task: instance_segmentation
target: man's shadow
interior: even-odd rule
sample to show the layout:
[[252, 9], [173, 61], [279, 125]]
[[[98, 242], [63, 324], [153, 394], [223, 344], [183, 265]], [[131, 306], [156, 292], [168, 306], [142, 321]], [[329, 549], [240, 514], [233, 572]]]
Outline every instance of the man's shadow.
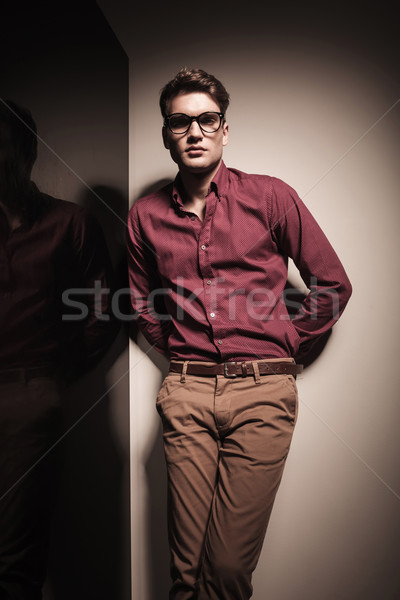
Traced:
[[[58, 502], [55, 514], [50, 550], [46, 598], [59, 600], [118, 599], [130, 600], [130, 503], [129, 464], [129, 392], [128, 333], [122, 327], [110, 348], [95, 368], [70, 385], [63, 393], [64, 425], [65, 434], [62, 444], [63, 464]], [[116, 190], [96, 186], [91, 192], [85, 192], [79, 200], [97, 219], [103, 229], [116, 275], [116, 288], [126, 287], [125, 232], [127, 201]], [[112, 379], [107, 379], [106, 374], [113, 368]], [[113, 209], [114, 215], [107, 209], [107, 205]]]
[[[170, 581], [169, 567], [170, 561], [168, 544], [167, 523], [167, 478], [162, 439], [162, 427], [159, 423], [153, 444], [145, 462], [145, 466], [149, 495], [149, 502], [147, 506], [147, 535], [149, 552], [148, 561], [150, 568], [147, 574], [147, 584], [149, 592], [149, 600], [159, 600], [167, 597]], [[166, 375], [168, 370], [168, 361], [162, 357], [157, 351], [149, 350], [149, 346], [133, 324], [130, 331], [130, 336], [149, 357], [161, 372], [163, 379]], [[285, 287], [284, 299], [290, 318], [293, 318], [305, 295], [288, 281]], [[311, 349], [302, 354], [299, 361], [306, 368], [316, 360], [323, 350], [332, 332], [328, 331], [325, 335], [321, 336]], [[141, 196], [148, 194], [167, 184], [171, 180], [163, 180], [155, 183], [142, 191]]]
[[[146, 534], [148, 551], [147, 563], [150, 567], [147, 576], [148, 600], [160, 600], [167, 597], [170, 585], [168, 536], [167, 531], [167, 480], [162, 441], [162, 433], [161, 424], [159, 422], [153, 444], [145, 462], [145, 468], [147, 480], [149, 502], [147, 506]], [[130, 337], [161, 372], [162, 379], [166, 376], [168, 369], [168, 361], [155, 350], [151, 350], [149, 344], [139, 332], [135, 321], [131, 321], [129, 333]], [[170, 183], [171, 179], [162, 179], [142, 189], [138, 197], [142, 197], [153, 192]], [[155, 408], [155, 419], [159, 419]]]

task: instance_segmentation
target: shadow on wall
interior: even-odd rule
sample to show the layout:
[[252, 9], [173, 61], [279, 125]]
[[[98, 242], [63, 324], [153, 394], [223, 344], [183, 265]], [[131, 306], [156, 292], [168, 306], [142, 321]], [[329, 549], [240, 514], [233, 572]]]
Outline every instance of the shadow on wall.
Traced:
[[[147, 515], [148, 563], [151, 567], [147, 575], [148, 579], [147, 584], [149, 592], [148, 600], [159, 600], [167, 597], [170, 586], [168, 534], [167, 521], [167, 478], [163, 447], [161, 421], [159, 423], [153, 444], [145, 462], [145, 469], [147, 480], [149, 496], [149, 501]], [[168, 361], [161, 356], [158, 352], [153, 350], [148, 353], [149, 357], [160, 370], [164, 379], [168, 371]], [[147, 351], [148, 347], [141, 336], [138, 341], [142, 350]], [[154, 417], [158, 419], [158, 414]]]
[[[147, 506], [147, 544], [148, 552], [147, 563], [152, 566], [147, 575], [148, 600], [159, 600], [167, 596], [170, 585], [168, 536], [167, 529], [167, 480], [163, 448], [161, 423], [160, 422], [152, 446], [144, 464], [146, 473], [149, 496], [149, 502]], [[136, 321], [130, 323], [129, 336], [150, 359], [161, 372], [163, 379], [168, 371], [168, 360], [155, 350], [151, 350], [148, 343], [139, 332]], [[143, 188], [139, 194], [139, 198], [149, 194], [170, 183], [172, 179], [161, 179]]]
[[[101, 185], [93, 185], [89, 190], [85, 189], [78, 201], [78, 203], [86, 208], [95, 216], [103, 231], [108, 247], [116, 278], [116, 288], [127, 290], [129, 286], [127, 266], [126, 240], [127, 224], [128, 201], [118, 190]], [[118, 306], [123, 316], [129, 315], [130, 307], [129, 298], [127, 294], [122, 294], [118, 300]], [[125, 320], [122, 318], [125, 332], [128, 337], [129, 332], [129, 319]]]
[[[167, 478], [162, 439], [162, 426], [160, 422], [150, 451], [145, 462], [145, 466], [149, 495], [149, 501], [147, 509], [148, 564], [152, 566], [147, 575], [147, 588], [149, 592], [148, 600], [159, 600], [167, 595], [170, 584], [167, 515]], [[133, 322], [130, 329], [130, 337], [151, 360], [160, 371], [164, 380], [168, 370], [168, 361], [155, 350], [151, 350], [149, 345], [142, 335], [138, 335], [137, 324]], [[332, 332], [328, 332], [320, 337], [310, 350], [305, 352], [298, 361], [306, 368], [312, 364], [322, 353]], [[285, 301], [289, 315], [293, 318], [299, 304], [306, 296], [288, 280], [286, 287]], [[170, 179], [162, 179], [148, 186], [141, 191], [139, 197], [149, 194], [170, 183]]]

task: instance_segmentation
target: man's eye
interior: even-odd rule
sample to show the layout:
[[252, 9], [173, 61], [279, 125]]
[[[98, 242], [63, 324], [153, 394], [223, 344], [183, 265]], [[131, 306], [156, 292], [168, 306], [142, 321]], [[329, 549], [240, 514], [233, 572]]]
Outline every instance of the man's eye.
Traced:
[[187, 127], [188, 123], [188, 119], [185, 117], [175, 117], [171, 119], [170, 120], [170, 126], [174, 128], [183, 128]]
[[208, 125], [214, 125], [217, 123], [218, 119], [217, 115], [209, 114], [205, 114], [207, 115], [203, 115], [200, 120], [201, 124]]

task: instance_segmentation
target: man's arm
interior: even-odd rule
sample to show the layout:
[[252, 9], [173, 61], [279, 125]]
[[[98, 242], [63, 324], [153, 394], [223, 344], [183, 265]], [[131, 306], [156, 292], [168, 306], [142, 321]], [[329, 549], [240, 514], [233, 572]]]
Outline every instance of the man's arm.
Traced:
[[[168, 340], [171, 323], [165, 309], [162, 299], [162, 293], [156, 295], [156, 290], [161, 290], [161, 284], [157, 272], [157, 266], [154, 251], [144, 240], [144, 236], [141, 230], [137, 211], [135, 207], [129, 212], [127, 239], [129, 281], [132, 307], [140, 329], [147, 340], [155, 349], [167, 356], [168, 352]], [[159, 306], [154, 304], [158, 300]]]
[[295, 191], [279, 179], [273, 179], [271, 210], [273, 235], [281, 251], [292, 259], [299, 270], [301, 276], [310, 291], [304, 300], [292, 322], [300, 338], [300, 344], [299, 355], [308, 352], [317, 340], [333, 326], [342, 313], [351, 295], [352, 287], [344, 269], [339, 259], [325, 235], [311, 214]]
[[[81, 291], [82, 304], [87, 307], [87, 314], [80, 324], [80, 334], [77, 340], [73, 340], [72, 347], [76, 348], [76, 354], [69, 357], [77, 377], [93, 368], [104, 356], [116, 337], [120, 327], [120, 323], [112, 312], [112, 296], [115, 291], [115, 277], [103, 231], [95, 218], [84, 209], [83, 210], [75, 215], [73, 233], [73, 250], [75, 255], [74, 266], [74, 283]], [[76, 346], [82, 343], [82, 348]]]

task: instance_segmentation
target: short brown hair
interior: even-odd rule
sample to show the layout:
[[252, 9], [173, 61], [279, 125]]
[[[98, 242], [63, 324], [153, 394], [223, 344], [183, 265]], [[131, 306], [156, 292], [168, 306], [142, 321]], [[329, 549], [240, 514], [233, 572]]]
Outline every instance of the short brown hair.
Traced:
[[167, 114], [167, 103], [181, 92], [187, 93], [194, 92], [201, 92], [209, 94], [219, 106], [221, 112], [225, 114], [229, 104], [229, 95], [222, 83], [217, 78], [201, 69], [189, 69], [185, 67], [178, 72], [174, 78], [165, 85], [161, 91], [160, 100], [161, 113], [164, 118]]

